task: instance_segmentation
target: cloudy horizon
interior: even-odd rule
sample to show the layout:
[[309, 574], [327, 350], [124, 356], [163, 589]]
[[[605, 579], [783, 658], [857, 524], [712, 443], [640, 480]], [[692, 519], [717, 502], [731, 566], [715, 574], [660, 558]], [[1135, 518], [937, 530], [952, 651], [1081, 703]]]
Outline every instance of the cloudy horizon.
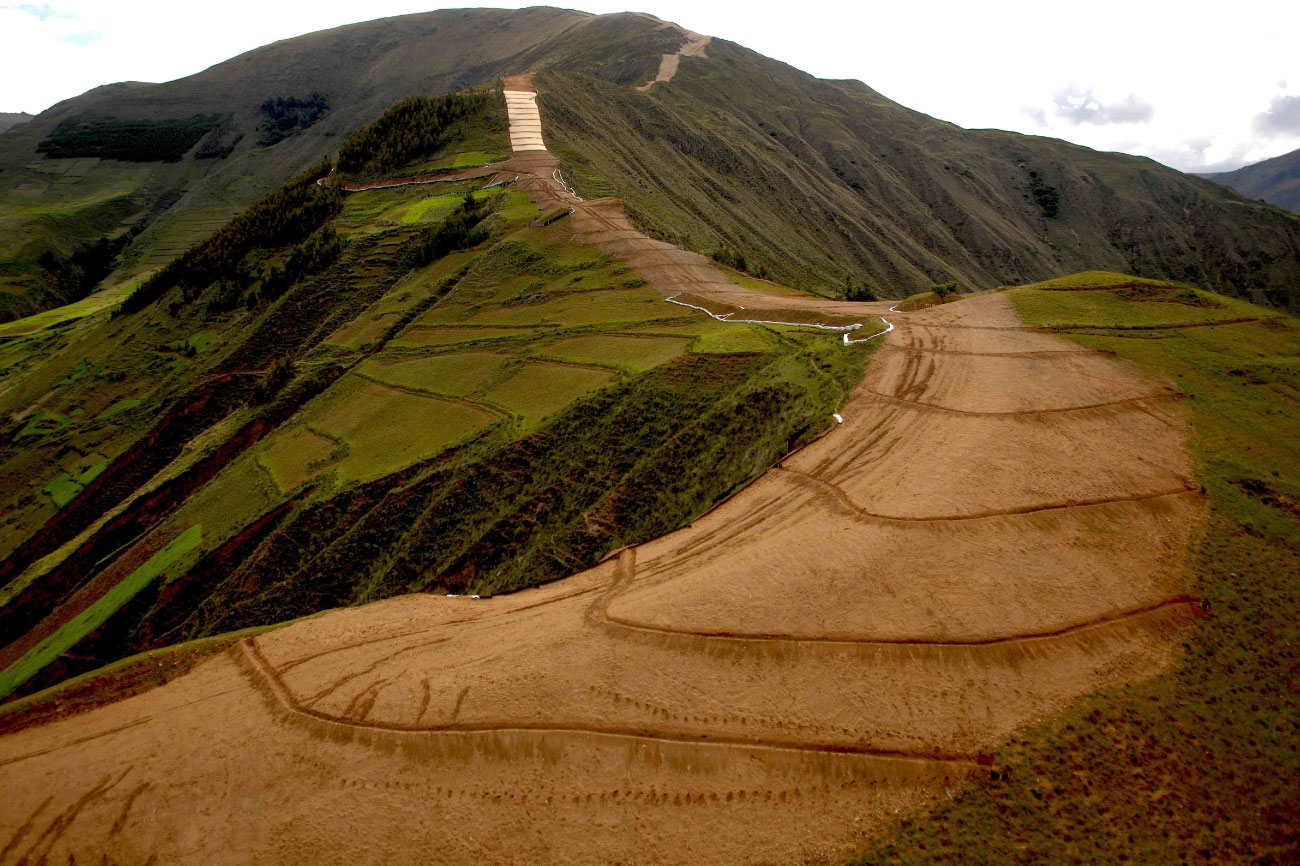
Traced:
[[[1300, 4], [1243, 0], [1226, 20], [1221, 6], [1194, 2], [1180, 5], [1177, 19], [1154, 4], [1100, 0], [1083, 14], [1016, 0], [981, 6], [945, 2], [902, 8], [806, 2], [791, 16], [788, 4], [662, 2], [633, 6], [696, 31], [735, 42], [823, 78], [854, 78], [907, 107], [970, 128], [996, 128], [1060, 138], [1092, 148], [1144, 155], [1187, 172], [1227, 171], [1300, 148], [1300, 69], [1292, 42], [1300, 27]], [[372, 0], [360, 16], [355, 4], [335, 0], [272, 4], [225, 0], [225, 15], [197, 17], [181, 5], [154, 0], [53, 0], [0, 4], [0, 111], [36, 113], [99, 85], [123, 81], [165, 81], [183, 77], [273, 41], [364, 20], [466, 4]], [[578, 7], [593, 14], [626, 10], [629, 5], [591, 0]], [[529, 3], [484, 4], [518, 8]]]

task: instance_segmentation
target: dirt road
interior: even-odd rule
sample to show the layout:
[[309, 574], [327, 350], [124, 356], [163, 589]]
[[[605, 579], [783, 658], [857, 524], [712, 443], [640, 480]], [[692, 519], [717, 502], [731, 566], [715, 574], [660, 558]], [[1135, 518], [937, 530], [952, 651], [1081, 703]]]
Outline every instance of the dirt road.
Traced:
[[[1169, 664], [1195, 607], [1183, 596], [1185, 552], [1202, 510], [1172, 392], [1127, 366], [1022, 326], [1005, 296], [989, 295], [890, 318], [896, 324], [835, 429], [696, 523], [554, 585], [488, 600], [409, 596], [314, 618], [243, 643], [162, 688], [71, 718], [0, 738], [0, 861], [159, 863], [784, 863], [848, 854], [893, 815], [961, 784], [1009, 733], [1102, 686], [1141, 678]], [[575, 232], [629, 262], [661, 292], [687, 291], [716, 303], [831, 316], [865, 307], [743, 292], [695, 257], [635, 234], [616, 202], [570, 200]], [[542, 203], [565, 200], [546, 151], [524, 151], [512, 161], [524, 187]]]

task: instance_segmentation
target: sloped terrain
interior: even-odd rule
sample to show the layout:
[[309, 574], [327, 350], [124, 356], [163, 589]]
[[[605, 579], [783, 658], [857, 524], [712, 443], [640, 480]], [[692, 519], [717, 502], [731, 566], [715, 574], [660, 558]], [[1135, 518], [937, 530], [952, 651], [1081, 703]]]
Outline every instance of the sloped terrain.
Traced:
[[944, 797], [870, 847], [859, 862], [897, 864], [1043, 862], [1292, 863], [1297, 853], [1295, 797], [1300, 771], [1300, 706], [1294, 686], [1300, 648], [1295, 611], [1300, 602], [1300, 460], [1295, 450], [1300, 443], [1300, 321], [1185, 287], [1113, 288], [1115, 275], [1085, 275], [1013, 290], [1008, 294], [1025, 321], [1066, 334], [1077, 349], [1104, 352], [1171, 384], [1187, 397], [1180, 404], [1189, 419], [1190, 443], [1207, 496], [1208, 519], [1194, 546], [1188, 590], [1203, 601], [1205, 619], [1187, 638], [1183, 659], [1171, 670], [1146, 682], [1100, 692], [1060, 716], [1017, 735], [994, 759], [994, 770], [952, 801]]
[[[566, 190], [549, 152], [525, 149], [503, 168], [545, 213], [564, 202], [573, 233], [607, 254], [637, 263], [659, 308], [664, 294], [689, 293], [714, 315], [796, 316], [802, 312], [833, 322], [877, 312], [895, 326], [876, 343], [831, 338], [840, 359], [882, 344], [866, 378], [842, 404], [843, 422], [683, 529], [621, 550], [598, 566], [536, 590], [484, 600], [419, 594], [320, 616], [242, 642], [167, 686], [66, 720], [11, 733], [0, 741], [0, 773], [16, 804], [10, 848], [20, 856], [171, 860], [353, 862], [380, 848], [390, 862], [537, 861], [777, 862], [848, 854], [900, 809], [927, 802], [965, 784], [1006, 736], [1097, 688], [1148, 676], [1168, 666], [1199, 608], [1186, 593], [1186, 551], [1203, 509], [1171, 389], [1127, 366], [1022, 326], [1006, 296], [988, 295], [913, 313], [737, 290], [697, 257], [636, 234], [615, 200], [583, 202]], [[527, 92], [529, 81], [507, 79], [506, 94]], [[715, 321], [707, 327], [747, 331], [753, 326]], [[642, 495], [675, 483], [666, 475]], [[38, 831], [54, 819], [58, 835]]]
[[[1147, 277], [1187, 280], [1264, 304], [1295, 304], [1297, 218], [1148, 161], [1005, 132], [964, 130], [904, 108], [858, 82], [821, 81], [742, 48], [639, 14], [592, 16], [548, 7], [520, 10], [450, 10], [357, 24], [274, 43], [176, 82], [112, 84], [59, 104], [0, 139], [0, 316], [22, 316], [116, 286], [100, 308], [294, 174], [334, 152], [339, 142], [400, 98], [493, 83], [500, 76], [540, 70], [551, 76], [543, 102], [555, 148], [585, 196], [616, 194], [628, 202], [635, 223], [649, 234], [706, 254], [738, 255], [783, 283], [831, 297], [866, 286], [881, 296], [898, 297], [955, 279], [967, 287], [985, 288], [1101, 266]], [[132, 129], [152, 144], [147, 154], [120, 150]], [[802, 214], [798, 225], [787, 227], [789, 207]]]
[[1208, 179], [1226, 185], [1248, 197], [1264, 200], [1295, 212], [1300, 212], [1300, 150], [1299, 150], [1228, 172], [1201, 175]]
[[[623, 84], [640, 83], [653, 75], [661, 53], [677, 45], [676, 33], [643, 16], [599, 16], [545, 7], [522, 10], [450, 10], [391, 18], [314, 33], [261, 48], [184, 79], [163, 84], [129, 83], [104, 86], [59, 104], [0, 137], [0, 286], [0, 317], [20, 316], [72, 300], [75, 290], [54, 280], [38, 259], [48, 249], [68, 258], [79, 245], [105, 237], [121, 243], [116, 269], [104, 285], [134, 282], [207, 235], [291, 176], [333, 152], [342, 139], [404, 97], [422, 93], [440, 93], [495, 81], [499, 76], [543, 65], [579, 69]], [[38, 150], [63, 123], [155, 124], [198, 119], [206, 131], [173, 162], [102, 159], [89, 149], [80, 155], [53, 159]], [[263, 130], [273, 118], [263, 106], [277, 99], [309, 100], [316, 93], [328, 104], [320, 116], [304, 115], [284, 138], [268, 144]]]
[[708, 42], [706, 58], [684, 56], [673, 79], [641, 93], [565, 71], [544, 72], [539, 79], [552, 148], [584, 196], [611, 194], [624, 199], [637, 226], [651, 235], [705, 253], [739, 251], [749, 264], [790, 285], [832, 297], [865, 283], [882, 297], [901, 297], [950, 280], [981, 290], [1096, 267], [1149, 277], [1188, 281], [1263, 304], [1295, 304], [1300, 220], [1288, 212], [1249, 200], [1146, 159], [1094, 151], [1056, 140], [991, 130], [966, 130], [907, 109], [858, 82], [820, 80], [720, 39]]

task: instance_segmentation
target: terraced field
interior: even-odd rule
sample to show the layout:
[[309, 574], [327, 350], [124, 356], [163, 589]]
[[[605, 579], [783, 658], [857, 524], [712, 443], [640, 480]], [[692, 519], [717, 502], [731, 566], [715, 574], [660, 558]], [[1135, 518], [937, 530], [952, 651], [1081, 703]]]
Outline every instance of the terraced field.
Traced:
[[[13, 797], [4, 822], [17, 857], [170, 861], [352, 863], [382, 849], [390, 862], [784, 862], [845, 857], [901, 810], [953, 796], [1012, 732], [1060, 711], [1081, 695], [1168, 668], [1200, 608], [1187, 594], [1187, 548], [1202, 519], [1203, 498], [1191, 466], [1175, 390], [1125, 364], [1024, 325], [1006, 295], [985, 295], [912, 313], [741, 289], [699, 257], [637, 234], [616, 200], [580, 201], [567, 191], [526, 112], [509, 169], [542, 213], [572, 207], [573, 215], [482, 258], [483, 280], [470, 270], [416, 330], [461, 339], [485, 326], [481, 342], [406, 342], [375, 355], [333, 387], [384, 387], [423, 401], [431, 394], [509, 406], [528, 423], [577, 380], [658, 358], [625, 340], [751, 340], [782, 340], [780, 328], [759, 332], [662, 302], [687, 296], [718, 317], [875, 328], [876, 315], [894, 323], [862, 384], [842, 403], [840, 424], [683, 529], [618, 552], [600, 565], [541, 588], [485, 600], [416, 594], [322, 615], [246, 640], [170, 684], [89, 712], [0, 738], [0, 781]], [[573, 270], [533, 274], [528, 249], [575, 240], [601, 253], [574, 251]], [[324, 410], [319, 436], [348, 438], [367, 426]], [[620, 266], [619, 259], [646, 285], [604, 286]], [[507, 326], [542, 321], [547, 340]], [[507, 94], [529, 92], [526, 78], [505, 81]], [[610, 365], [590, 365], [593, 352], [609, 352]], [[520, 366], [555, 377], [510, 375]], [[522, 318], [513, 299], [537, 305]]]

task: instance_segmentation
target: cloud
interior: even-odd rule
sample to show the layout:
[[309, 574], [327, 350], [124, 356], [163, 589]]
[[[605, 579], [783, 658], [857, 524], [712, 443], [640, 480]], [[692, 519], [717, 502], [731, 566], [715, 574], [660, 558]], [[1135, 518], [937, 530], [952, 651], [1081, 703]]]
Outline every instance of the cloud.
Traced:
[[91, 30], [67, 35], [59, 38], [59, 41], [67, 42], [76, 45], [84, 45], [102, 39], [102, 32]]
[[1288, 80], [1282, 79], [1277, 82], [1277, 86], [1281, 89], [1286, 89], [1288, 85]]
[[1300, 95], [1273, 97], [1268, 110], [1255, 116], [1253, 125], [1256, 133], [1269, 138], [1279, 135], [1300, 134]]
[[1091, 87], [1084, 91], [1073, 84], [1058, 91], [1053, 97], [1054, 115], [1076, 126], [1086, 123], [1096, 125], [1147, 123], [1154, 117], [1154, 107], [1132, 93], [1120, 102], [1104, 103], [1095, 97]]
[[1043, 127], [1047, 126], [1047, 120], [1045, 108], [1038, 107], [1026, 107], [1022, 111], [1033, 120], [1038, 126]]
[[32, 16], [42, 21], [52, 17], [63, 18], [71, 18], [76, 17], [66, 13], [60, 13], [53, 9], [49, 3], [33, 4], [35, 3], [28, 3], [15, 6], [6, 6], [0, 7], [0, 9], [7, 9], [22, 12]]

